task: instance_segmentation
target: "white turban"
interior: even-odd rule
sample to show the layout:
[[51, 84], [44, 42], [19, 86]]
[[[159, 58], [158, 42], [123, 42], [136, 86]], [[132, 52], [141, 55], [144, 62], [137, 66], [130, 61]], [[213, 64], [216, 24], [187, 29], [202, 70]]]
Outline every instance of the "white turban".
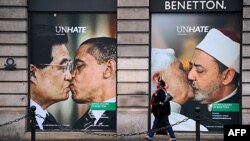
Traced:
[[176, 59], [174, 50], [170, 48], [163, 49], [159, 48], [152, 48], [151, 53], [151, 74], [153, 74], [155, 72], [163, 70], [168, 68], [168, 67], [171, 63], [175, 61], [175, 59]]
[[210, 30], [205, 37], [197, 46], [197, 48], [205, 52], [213, 57], [222, 63], [226, 66], [232, 68], [237, 72], [239, 73], [239, 63], [240, 51], [240, 44], [234, 41], [227, 36], [222, 33], [222, 32], [214, 28]]

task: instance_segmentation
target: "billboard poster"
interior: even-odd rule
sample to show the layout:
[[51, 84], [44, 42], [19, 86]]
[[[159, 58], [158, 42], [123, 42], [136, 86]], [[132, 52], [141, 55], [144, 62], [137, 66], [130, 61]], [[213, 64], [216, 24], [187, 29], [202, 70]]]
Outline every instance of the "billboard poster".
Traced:
[[[240, 64], [241, 46], [242, 12], [212, 12], [182, 13], [151, 13], [151, 96], [155, 91], [159, 78], [166, 82], [165, 90], [173, 96], [171, 103], [171, 113], [169, 117], [170, 124], [174, 124], [187, 118], [189, 120], [173, 126], [174, 131], [195, 131], [195, 108], [200, 106], [200, 116], [201, 120], [200, 131], [219, 131], [223, 132], [223, 125], [230, 124], [241, 124], [241, 68]], [[151, 115], [151, 128], [155, 116]]]
[[29, 51], [30, 55], [29, 62], [29, 95], [30, 99], [29, 106], [36, 106], [36, 127], [37, 131], [56, 131], [66, 131], [70, 130], [77, 131], [99, 131], [112, 132], [116, 131], [116, 58], [117, 54], [116, 35], [116, 13], [76, 13], [72, 12], [64, 13], [56, 13], [32, 12], [29, 16]]

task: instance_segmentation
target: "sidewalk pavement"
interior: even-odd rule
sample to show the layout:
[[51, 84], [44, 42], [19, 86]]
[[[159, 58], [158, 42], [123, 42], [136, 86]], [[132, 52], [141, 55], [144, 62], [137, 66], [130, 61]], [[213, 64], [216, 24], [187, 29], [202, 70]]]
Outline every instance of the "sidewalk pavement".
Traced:
[[[58, 134], [52, 133], [54, 134], [47, 134], [43, 133], [42, 135], [41, 133], [36, 135], [36, 140], [34, 141], [145, 141], [144, 137], [147, 135], [144, 135], [144, 134], [132, 136], [118, 136], [120, 137], [106, 136], [95, 135], [85, 134], [80, 134], [84, 136], [77, 136], [77, 134], [69, 133], [64, 135], [60, 135], [60, 139], [54, 139], [59, 137]], [[223, 134], [219, 133], [200, 133], [200, 140], [198, 141], [223, 141]], [[177, 141], [196, 141], [196, 133], [194, 132], [178, 132], [174, 133], [176, 134]], [[167, 141], [169, 138], [169, 136], [163, 135], [155, 135], [153, 139], [153, 141]], [[18, 141], [21, 141], [32, 141], [30, 136], [28, 136], [24, 139]], [[17, 141], [16, 139], [1, 139], [0, 137], [0, 141]]]
[[[146, 141], [143, 139], [78, 139], [76, 140], [35, 140], [38, 141]], [[162, 139], [164, 138], [155, 138], [151, 141], [168, 141], [168, 138]], [[177, 141], [196, 141], [196, 139], [177, 139]], [[223, 141], [223, 139], [221, 140], [208, 139], [204, 140], [201, 139], [200, 141]], [[12, 140], [6, 139], [4, 140], [0, 139], [0, 141], [18, 141], [16, 140]], [[32, 141], [30, 140], [17, 140], [20, 141]]]
[[[140, 137], [136, 138], [130, 137], [117, 138], [113, 137], [105, 137], [101, 138], [99, 137], [95, 139], [94, 137], [92, 138], [75, 139], [47, 139], [49, 140], [45, 139], [37, 139], [34, 141], [145, 141], [144, 137]], [[169, 137], [164, 135], [155, 135], [152, 141], [168, 141]], [[192, 138], [187, 137], [189, 138], [178, 138], [177, 136], [177, 141], [196, 141], [196, 137], [195, 136]], [[202, 137], [201, 136], [199, 141], [223, 141], [223, 139], [214, 138], [212, 139], [205, 139]], [[8, 139], [4, 140], [0, 139], [0, 141], [18, 141], [16, 140], [10, 140]], [[18, 140], [21, 141], [32, 141], [31, 139], [27, 139], [25, 140]]]

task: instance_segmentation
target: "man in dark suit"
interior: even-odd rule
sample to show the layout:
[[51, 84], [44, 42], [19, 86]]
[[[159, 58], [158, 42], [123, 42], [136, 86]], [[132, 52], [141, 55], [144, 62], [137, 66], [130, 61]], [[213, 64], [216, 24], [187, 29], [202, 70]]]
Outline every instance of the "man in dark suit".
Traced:
[[190, 63], [190, 71], [188, 75], [188, 79], [192, 81], [192, 85], [194, 89], [195, 96], [195, 100], [200, 102], [201, 110], [201, 116], [206, 117], [211, 120], [206, 120], [203, 124], [214, 131], [218, 130], [222, 130], [224, 124], [240, 124], [241, 118], [241, 110], [240, 112], [241, 98], [239, 84], [240, 62], [239, 58], [240, 54], [240, 38], [233, 32], [228, 30], [222, 29], [216, 29], [214, 28], [209, 31], [205, 37], [197, 46], [194, 52], [194, 54]]
[[36, 25], [32, 27], [31, 34], [31, 47], [30, 76], [30, 106], [36, 106], [36, 111], [35, 111], [38, 116], [36, 116], [36, 127], [41, 130], [48, 129], [55, 129], [59, 128], [56, 120], [46, 109], [51, 105], [58, 102], [68, 99], [70, 90], [69, 88], [71, 79], [72, 79], [70, 72], [71, 65], [70, 60], [69, 52], [65, 45], [68, 41], [67, 35], [63, 34], [57, 35], [54, 28], [49, 26], [43, 25]]
[[[116, 127], [116, 111], [106, 111], [102, 110], [102, 111], [91, 110], [89, 109], [81, 118], [77, 120], [77, 121], [74, 125], [74, 129], [88, 130], [95, 131], [115, 131]], [[97, 115], [101, 115], [99, 116], [97, 118]]]
[[74, 69], [72, 72], [72, 81], [71, 85], [72, 95], [72, 99], [77, 103], [90, 104], [90, 107], [84, 115], [78, 120], [76, 122], [73, 127], [75, 129], [89, 130], [96, 131], [116, 131], [116, 39], [109, 37], [98, 37], [89, 39], [83, 42], [77, 50], [74, 62]]

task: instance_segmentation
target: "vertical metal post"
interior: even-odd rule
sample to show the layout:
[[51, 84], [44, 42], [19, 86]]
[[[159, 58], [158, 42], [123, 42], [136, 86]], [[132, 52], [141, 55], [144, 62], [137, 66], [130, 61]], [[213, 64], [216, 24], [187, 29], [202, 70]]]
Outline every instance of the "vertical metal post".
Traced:
[[200, 107], [195, 107], [195, 113], [196, 127], [196, 141], [200, 141]]
[[36, 107], [35, 106], [31, 106], [30, 113], [30, 117], [31, 123], [30, 121], [31, 127], [31, 141], [35, 141], [35, 133], [36, 135], [35, 122], [36, 118], [35, 117], [36, 114], [35, 113]]

